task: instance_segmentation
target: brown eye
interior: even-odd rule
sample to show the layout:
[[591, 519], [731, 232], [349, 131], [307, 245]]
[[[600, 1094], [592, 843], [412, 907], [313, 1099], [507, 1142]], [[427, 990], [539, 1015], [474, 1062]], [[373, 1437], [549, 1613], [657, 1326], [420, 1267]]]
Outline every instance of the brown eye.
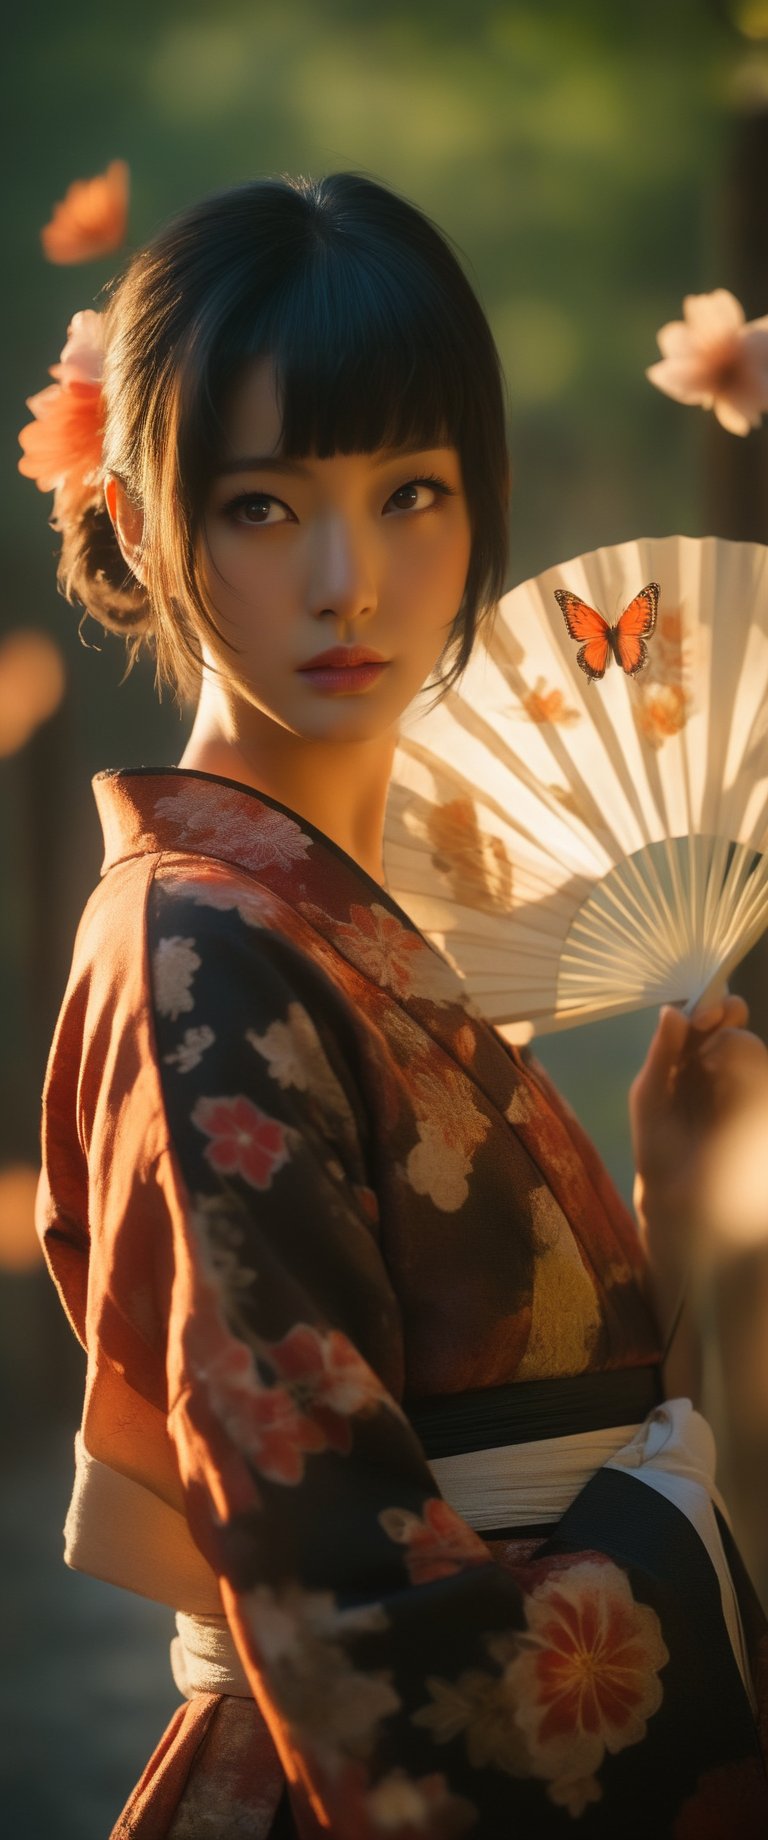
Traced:
[[272, 525], [287, 521], [291, 514], [285, 504], [271, 495], [263, 493], [241, 494], [225, 508], [225, 515], [236, 523], [254, 526], [261, 525]]
[[453, 496], [453, 489], [443, 480], [429, 475], [408, 481], [391, 495], [388, 504], [394, 507], [396, 511], [421, 511], [433, 508], [438, 498]]

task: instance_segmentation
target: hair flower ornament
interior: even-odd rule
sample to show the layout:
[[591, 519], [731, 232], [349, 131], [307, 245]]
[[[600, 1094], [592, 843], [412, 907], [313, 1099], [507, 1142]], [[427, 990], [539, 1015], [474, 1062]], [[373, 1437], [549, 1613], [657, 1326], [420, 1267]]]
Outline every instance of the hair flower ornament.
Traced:
[[725, 430], [742, 436], [760, 425], [762, 414], [768, 412], [768, 316], [746, 323], [743, 307], [729, 291], [720, 288], [708, 294], [686, 296], [683, 302], [684, 319], [666, 323], [656, 335], [663, 358], [645, 371], [652, 385], [684, 404], [698, 404], [712, 411]]
[[91, 309], [77, 312], [69, 325], [67, 340], [58, 363], [50, 368], [56, 381], [26, 401], [35, 419], [18, 434], [24, 456], [19, 461], [19, 472], [33, 480], [41, 491], [55, 491], [52, 525], [60, 529], [63, 523], [79, 515], [91, 501], [98, 499], [101, 490], [104, 423], [101, 382], [103, 367], [103, 316]]

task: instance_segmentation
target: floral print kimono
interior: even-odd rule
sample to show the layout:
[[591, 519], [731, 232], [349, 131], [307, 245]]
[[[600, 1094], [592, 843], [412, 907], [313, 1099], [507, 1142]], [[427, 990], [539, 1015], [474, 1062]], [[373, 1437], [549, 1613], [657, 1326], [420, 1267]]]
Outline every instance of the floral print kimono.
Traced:
[[[701, 1540], [670, 1494], [600, 1466], [553, 1526], [473, 1528], [440, 1492], [430, 1462], [434, 1451], [524, 1444], [528, 1413], [538, 1413], [536, 1437], [568, 1433], [590, 1390], [603, 1400], [593, 1424], [622, 1425], [621, 1387], [658, 1382], [659, 1348], [635, 1229], [595, 1151], [540, 1069], [506, 1044], [465, 998], [459, 979], [386, 892], [328, 838], [277, 802], [224, 779], [180, 769], [105, 772], [94, 783], [107, 846], [102, 879], [82, 919], [46, 1082], [39, 1226], [63, 1303], [89, 1357], [82, 1449], [182, 1528], [192, 1558], [215, 1583], [215, 1602], [241, 1681], [188, 1692], [113, 1832], [116, 1840], [225, 1840], [330, 1835], [335, 1840], [513, 1840], [514, 1835], [756, 1840], [768, 1834], [768, 1790], [758, 1734], [765, 1673], [762, 1617], [729, 1543], [750, 1673], [740, 1674], [726, 1630], [720, 1586]], [[199, 1603], [191, 1561], [174, 1601], [192, 1628]], [[174, 1602], [150, 1555], [140, 1589]]]

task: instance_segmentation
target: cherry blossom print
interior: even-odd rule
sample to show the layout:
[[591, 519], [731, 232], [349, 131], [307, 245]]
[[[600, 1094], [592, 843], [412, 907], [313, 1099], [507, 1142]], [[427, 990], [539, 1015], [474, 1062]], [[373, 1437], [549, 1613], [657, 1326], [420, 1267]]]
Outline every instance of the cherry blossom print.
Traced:
[[200, 968], [202, 961], [195, 949], [195, 939], [174, 935], [160, 940], [153, 956], [153, 980], [155, 1000], [160, 1014], [175, 1021], [181, 1013], [190, 1011], [195, 1007], [191, 988], [195, 972]]
[[349, 1764], [335, 1784], [338, 1812], [334, 1811], [334, 1835], [340, 1840], [402, 1840], [455, 1840], [477, 1825], [478, 1811], [475, 1804], [451, 1791], [443, 1774], [437, 1773], [415, 1778], [402, 1768], [392, 1769], [371, 1788], [369, 1772], [360, 1764]]
[[[334, 921], [333, 938], [340, 951], [373, 982], [401, 999], [424, 998], [439, 1006], [464, 1002], [464, 997], [460, 980], [446, 960], [379, 903], [374, 901], [367, 905], [351, 902], [349, 922]], [[327, 915], [311, 903], [299, 902], [300, 911], [322, 931], [328, 924]]]
[[462, 1075], [452, 1070], [437, 1069], [424, 1057], [409, 1068], [419, 1142], [410, 1151], [405, 1164], [406, 1179], [417, 1193], [427, 1195], [442, 1212], [455, 1212], [467, 1201], [473, 1154], [486, 1139], [491, 1122], [473, 1104], [468, 1083]]
[[244, 1262], [243, 1250], [246, 1240], [247, 1216], [238, 1210], [237, 1196], [197, 1195], [193, 1199], [189, 1219], [198, 1242], [206, 1273], [226, 1296], [231, 1306], [237, 1307], [241, 1295], [251, 1289], [256, 1278], [256, 1270]]
[[304, 1092], [312, 1083], [309, 1063], [320, 1061], [324, 1070], [330, 1071], [314, 1025], [305, 1008], [296, 1001], [289, 1004], [286, 1022], [274, 1021], [263, 1035], [251, 1030], [246, 1032], [246, 1039], [267, 1063], [270, 1076], [283, 1089], [293, 1086]]
[[385, 1675], [357, 1669], [342, 1644], [350, 1639], [385, 1630], [389, 1623], [382, 1605], [373, 1604], [340, 1611], [331, 1593], [311, 1593], [294, 1584], [278, 1591], [263, 1585], [241, 1596], [245, 1633], [252, 1636], [258, 1665], [267, 1669], [281, 1714], [299, 1753], [308, 1752], [332, 1780], [350, 1759], [368, 1757], [374, 1748], [380, 1722], [400, 1709], [401, 1699]]
[[170, 821], [179, 844], [220, 857], [225, 854], [253, 873], [275, 867], [288, 872], [305, 859], [313, 842], [294, 818], [261, 802], [256, 796], [228, 803], [226, 819], [214, 803], [201, 798], [199, 781], [190, 784], [185, 777], [185, 782], [153, 800], [153, 818]]
[[[265, 1479], [291, 1486], [303, 1480], [305, 1454], [329, 1447], [325, 1428], [314, 1420], [286, 1386], [264, 1384], [257, 1373], [252, 1345], [229, 1328], [222, 1304], [236, 1314], [241, 1294], [257, 1279], [254, 1270], [236, 1266], [233, 1256], [240, 1233], [231, 1220], [219, 1214], [207, 1196], [193, 1209], [189, 1222], [199, 1241], [204, 1263], [195, 1307], [185, 1326], [183, 1357], [235, 1452]], [[245, 1473], [230, 1468], [242, 1508], [250, 1506], [255, 1484], [249, 1490]]]
[[454, 1682], [431, 1676], [425, 1681], [432, 1700], [411, 1715], [413, 1724], [428, 1730], [435, 1744], [451, 1743], [462, 1737], [470, 1766], [480, 1770], [492, 1767], [514, 1777], [528, 1777], [533, 1774], [525, 1737], [516, 1722], [517, 1697], [514, 1689], [504, 1676], [492, 1675], [480, 1668], [463, 1672]]
[[126, 237], [130, 182], [129, 167], [123, 159], [111, 162], [103, 173], [89, 179], [74, 181], [69, 187], [63, 200], [56, 204], [50, 221], [40, 232], [45, 255], [50, 262], [60, 265], [70, 265], [95, 259], [120, 247]]
[[475, 1826], [478, 1816], [477, 1808], [465, 1798], [454, 1795], [450, 1790], [443, 1775], [436, 1773], [416, 1779], [397, 1768], [380, 1780], [367, 1796], [367, 1810], [374, 1835], [396, 1835], [398, 1840], [421, 1840], [421, 1836], [435, 1836], [435, 1840], [453, 1840]]
[[272, 928], [284, 923], [286, 911], [283, 901], [266, 887], [249, 879], [235, 877], [230, 866], [210, 860], [201, 864], [193, 879], [174, 880], [173, 886], [174, 896], [192, 901], [198, 906], [221, 912], [236, 912], [247, 926]]
[[207, 1048], [213, 1044], [216, 1038], [213, 1030], [206, 1025], [195, 1028], [188, 1028], [177, 1048], [165, 1054], [162, 1058], [166, 1064], [177, 1066], [179, 1073], [186, 1074], [198, 1067]]
[[[346, 1456], [352, 1443], [349, 1419], [358, 1414], [366, 1414], [383, 1405], [400, 1416], [398, 1407], [346, 1337], [339, 1330], [321, 1334], [309, 1324], [297, 1324], [278, 1342], [261, 1340], [252, 1346], [231, 1336], [219, 1337], [218, 1333], [193, 1336], [196, 1365], [204, 1373], [208, 1395], [234, 1444], [264, 1479], [292, 1487], [303, 1480], [306, 1455], [331, 1450]], [[219, 1255], [210, 1260], [232, 1302], [227, 1270]], [[275, 1380], [265, 1385], [255, 1370], [254, 1353], [261, 1367], [270, 1369]]]
[[246, 1030], [246, 1040], [267, 1065], [270, 1077], [283, 1090], [291, 1088], [308, 1093], [321, 1112], [325, 1125], [336, 1133], [341, 1143], [351, 1146], [356, 1142], [357, 1130], [350, 1104], [330, 1065], [311, 1017], [301, 1003], [289, 1002], [286, 1020], [275, 1020], [262, 1035], [254, 1030]]
[[211, 1139], [205, 1150], [206, 1161], [220, 1174], [238, 1174], [255, 1189], [270, 1188], [274, 1174], [289, 1160], [289, 1131], [280, 1121], [271, 1117], [244, 1095], [230, 1097], [199, 1098], [191, 1114], [192, 1124]]
[[244, 1345], [235, 1343], [207, 1361], [206, 1376], [208, 1395], [233, 1443], [264, 1479], [287, 1486], [295, 1486], [304, 1479], [305, 1455], [328, 1448], [328, 1439], [324, 1430], [305, 1412], [301, 1411], [287, 1387], [261, 1385], [254, 1374], [252, 1355]]
[[298, 1406], [311, 1413], [314, 1421], [322, 1426], [328, 1443], [345, 1450], [349, 1444], [349, 1433], [340, 1421], [357, 1413], [369, 1411], [383, 1403], [400, 1413], [378, 1378], [345, 1335], [334, 1329], [322, 1335], [309, 1324], [298, 1323], [278, 1342], [260, 1342], [259, 1352], [289, 1389]]
[[518, 1083], [515, 1087], [504, 1114], [511, 1124], [529, 1124], [535, 1116], [536, 1108], [534, 1098], [524, 1079], [520, 1078]]
[[647, 369], [645, 374], [655, 387], [682, 403], [699, 405], [713, 410], [716, 418], [726, 430], [741, 437], [760, 424], [762, 414], [768, 411], [768, 316], [747, 323], [742, 305], [728, 290], [719, 289], [707, 294], [687, 296], [683, 302], [684, 319], [666, 323], [656, 335], [663, 358]]
[[448, 1577], [468, 1566], [489, 1563], [489, 1550], [481, 1539], [440, 1496], [426, 1499], [423, 1515], [419, 1516], [410, 1511], [394, 1507], [379, 1512], [379, 1521], [387, 1536], [405, 1548], [404, 1557], [411, 1583], [418, 1585], [437, 1578]]
[[636, 725], [643, 736], [655, 749], [659, 749], [667, 739], [680, 732], [685, 726], [692, 708], [692, 697], [680, 683], [649, 683], [641, 687], [641, 692], [633, 704], [633, 713]]
[[552, 1780], [562, 1800], [565, 1786], [591, 1778], [607, 1752], [615, 1754], [645, 1738], [648, 1721], [662, 1705], [663, 1687], [658, 1675], [669, 1659], [656, 1611], [634, 1599], [627, 1575], [614, 1565], [581, 1562], [539, 1584], [525, 1600], [527, 1635], [521, 1640], [519, 1653], [505, 1671], [505, 1681], [517, 1700], [517, 1724], [524, 1733], [536, 1775]]
[[512, 900], [512, 865], [505, 846], [499, 838], [481, 829], [475, 804], [469, 798], [460, 798], [435, 805], [429, 812], [426, 823], [432, 861], [436, 869], [448, 876], [454, 897], [459, 901], [491, 913], [508, 910]]
[[569, 705], [566, 700], [566, 693], [561, 689], [548, 687], [543, 677], [538, 677], [534, 686], [521, 697], [521, 708], [528, 720], [538, 726], [548, 724], [564, 726], [571, 725], [581, 719], [579, 710]]

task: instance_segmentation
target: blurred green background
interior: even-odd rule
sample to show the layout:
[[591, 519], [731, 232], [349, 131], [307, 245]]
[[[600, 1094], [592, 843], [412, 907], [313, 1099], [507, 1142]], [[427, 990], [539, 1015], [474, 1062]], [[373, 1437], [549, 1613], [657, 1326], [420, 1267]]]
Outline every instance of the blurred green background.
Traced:
[[[751, 317], [768, 311], [768, 0], [651, 0], [617, 7], [616, 0], [386, 0], [271, 0], [164, 0], [123, 9], [37, 1], [4, 26], [10, 212], [6, 225], [8, 327], [2, 380], [4, 585], [0, 635], [29, 626], [56, 638], [68, 682], [62, 706], [24, 746], [0, 759], [0, 1015], [0, 1165], [35, 1163], [42, 1073], [80, 910], [98, 872], [101, 842], [88, 781], [103, 766], [177, 761], [190, 718], [155, 698], [149, 665], [122, 684], [122, 646], [91, 625], [83, 631], [54, 589], [55, 538], [45, 523], [50, 502], [16, 474], [16, 432], [27, 418], [23, 399], [44, 386], [74, 310], [98, 303], [116, 260], [53, 268], [42, 257], [38, 233], [68, 185], [123, 156], [133, 172], [128, 252], [172, 212], [208, 191], [262, 173], [362, 170], [404, 192], [458, 243], [493, 324], [508, 378], [514, 479], [509, 585], [571, 554], [638, 535], [711, 532], [766, 540], [768, 461], [764, 431], [736, 442], [701, 413], [662, 398], [644, 379], [660, 324], [679, 315], [684, 294], [731, 286]], [[16, 1655], [0, 1721], [9, 1751], [3, 1802], [14, 1839], [102, 1840], [176, 1701], [166, 1667], [169, 1614], [64, 1572], [58, 1559], [83, 1363], [18, 1219], [3, 1227], [0, 1188], [0, 1330], [7, 1486], [0, 1511]], [[540, 1054], [574, 1102], [627, 1194], [631, 1185], [625, 1093], [654, 1025], [647, 1014], [546, 1040]], [[761, 1562], [755, 1491], [741, 1488], [744, 1540]]]

